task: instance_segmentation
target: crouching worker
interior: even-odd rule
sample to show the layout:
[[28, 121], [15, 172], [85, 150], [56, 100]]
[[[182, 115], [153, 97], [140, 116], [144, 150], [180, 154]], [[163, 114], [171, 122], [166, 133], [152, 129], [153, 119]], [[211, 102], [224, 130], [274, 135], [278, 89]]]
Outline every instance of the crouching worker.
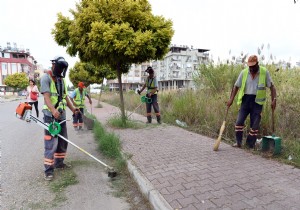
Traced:
[[[59, 134], [66, 138], [67, 138], [67, 129], [65, 120], [66, 118], [66, 106], [74, 113], [76, 112], [76, 108], [72, 104], [71, 100], [67, 97], [67, 87], [64, 79], [68, 66], [68, 64], [63, 57], [55, 57], [52, 61], [52, 67], [48, 74], [44, 74], [41, 79], [41, 92], [44, 98], [44, 104], [43, 108], [44, 120], [45, 123], [50, 123], [54, 121], [61, 123], [61, 130]], [[54, 168], [66, 168], [67, 166], [64, 162], [67, 150], [68, 143], [59, 137], [57, 136], [52, 136], [48, 130], [45, 130], [45, 134], [44, 139], [45, 149], [44, 154], [45, 180], [50, 181], [53, 179], [54, 173]]]
[[73, 126], [75, 130], [79, 130], [82, 129], [83, 123], [83, 119], [82, 114], [84, 114], [85, 102], [85, 98], [86, 96], [89, 100], [89, 103], [92, 104], [92, 101], [90, 97], [87, 92], [86, 87], [85, 87], [83, 82], [79, 82], [78, 84], [78, 88], [75, 89], [70, 97], [71, 97], [71, 100], [74, 106], [80, 110], [80, 112], [75, 113], [73, 116]]
[[149, 75], [147, 78], [145, 83], [141, 89], [137, 91], [140, 95], [147, 86], [147, 92], [146, 97], [151, 98], [151, 103], [146, 103], [147, 119], [147, 123], [152, 123], [152, 118], [151, 113], [152, 105], [155, 112], [157, 120], [158, 123], [161, 124], [161, 118], [159, 109], [157, 93], [158, 93], [158, 83], [156, 78], [154, 75], [154, 71], [151, 66], [146, 69], [146, 71]]

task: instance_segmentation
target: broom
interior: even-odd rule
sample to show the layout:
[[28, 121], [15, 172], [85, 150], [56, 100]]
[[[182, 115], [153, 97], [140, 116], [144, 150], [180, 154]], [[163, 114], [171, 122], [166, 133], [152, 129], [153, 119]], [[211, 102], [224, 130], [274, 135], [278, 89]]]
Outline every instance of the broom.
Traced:
[[225, 129], [226, 120], [228, 113], [229, 107], [227, 107], [226, 111], [225, 118], [220, 129], [219, 135], [214, 145], [213, 151], [214, 149], [214, 151], [218, 151], [219, 146], [222, 138], [222, 135]]

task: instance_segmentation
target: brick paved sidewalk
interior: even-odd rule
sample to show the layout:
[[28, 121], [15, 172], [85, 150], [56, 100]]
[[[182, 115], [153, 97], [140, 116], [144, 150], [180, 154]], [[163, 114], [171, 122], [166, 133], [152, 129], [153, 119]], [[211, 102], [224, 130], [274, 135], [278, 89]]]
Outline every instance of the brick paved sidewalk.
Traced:
[[[219, 152], [214, 152], [212, 148], [215, 140], [207, 137], [190, 132], [175, 126], [170, 126], [166, 124], [158, 125], [153, 124], [144, 129], [117, 129], [113, 131], [120, 136], [123, 151], [132, 155], [131, 161], [138, 171], [141, 176], [162, 196], [172, 209], [187, 209], [191, 210], [196, 209], [269, 209], [271, 210], [278, 209], [300, 210], [300, 170], [290, 166], [286, 165], [254, 155], [244, 150], [233, 148], [225, 143], [221, 143]], [[93, 114], [103, 123], [114, 114], [119, 113], [119, 109], [105, 103], [101, 103], [104, 107], [99, 109], [93, 108]], [[146, 121], [146, 117], [136, 114], [130, 115], [136, 120]], [[168, 204], [164, 207], [158, 205], [157, 209], [162, 209], [167, 208]]]

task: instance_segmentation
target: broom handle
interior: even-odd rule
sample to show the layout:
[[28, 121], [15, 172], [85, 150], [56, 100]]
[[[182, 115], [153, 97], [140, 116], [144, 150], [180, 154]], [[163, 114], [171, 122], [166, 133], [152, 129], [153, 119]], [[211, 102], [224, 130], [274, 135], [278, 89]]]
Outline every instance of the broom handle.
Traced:
[[272, 109], [272, 134], [275, 134], [275, 128], [274, 115], [274, 109]]
[[[225, 117], [224, 121], [226, 121], [228, 113], [230, 107], [227, 106]], [[232, 87], [230, 95], [230, 98], [232, 96], [233, 88], [235, 87]]]
[[225, 115], [225, 117], [224, 121], [226, 121], [228, 115], [229, 107], [227, 107]]

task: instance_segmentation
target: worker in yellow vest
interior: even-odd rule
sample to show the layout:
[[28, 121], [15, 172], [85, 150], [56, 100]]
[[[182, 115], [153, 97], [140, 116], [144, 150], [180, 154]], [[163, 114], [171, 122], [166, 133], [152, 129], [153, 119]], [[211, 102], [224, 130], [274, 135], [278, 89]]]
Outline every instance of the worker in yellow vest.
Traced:
[[71, 100], [72, 101], [74, 106], [80, 110], [80, 112], [75, 112], [77, 113], [73, 114], [73, 126], [75, 130], [81, 130], [83, 125], [83, 119], [82, 114], [84, 114], [85, 102], [85, 98], [86, 96], [89, 100], [89, 103], [92, 104], [92, 101], [88, 93], [87, 92], [86, 87], [85, 87], [83, 82], [79, 82], [78, 84], [78, 88], [76, 88], [70, 96]]
[[146, 103], [146, 108], [147, 122], [145, 123], [152, 123], [151, 108], [153, 106], [154, 111], [156, 115], [157, 123], [161, 124], [161, 117], [159, 109], [158, 100], [158, 95], [157, 97], [158, 91], [158, 84], [157, 79], [154, 75], [154, 71], [152, 67], [150, 66], [146, 69], [145, 73], [146, 71], [149, 75], [146, 80], [145, 83], [141, 89], [137, 91], [140, 96], [141, 92], [146, 88], [147, 88], [147, 92], [146, 97], [151, 99], [151, 103]]
[[257, 137], [261, 119], [261, 115], [264, 104], [266, 100], [266, 87], [270, 88], [271, 94], [271, 107], [274, 111], [276, 107], [276, 90], [270, 75], [269, 71], [264, 67], [259, 65], [258, 58], [256, 55], [251, 55], [248, 59], [247, 65], [249, 66], [241, 72], [233, 88], [232, 93], [228, 102], [227, 101], [227, 106], [230, 107], [238, 91], [239, 91], [238, 95], [237, 104], [241, 105], [235, 126], [236, 142], [233, 147], [241, 148], [242, 144], [242, 140], [244, 127], [244, 123], [248, 115], [250, 114], [250, 131], [247, 137], [246, 142], [247, 147], [254, 148]]
[[[73, 105], [71, 101], [68, 96], [67, 87], [65, 79], [66, 72], [68, 67], [68, 64], [63, 57], [59, 56], [55, 56], [51, 61], [52, 65], [51, 71], [43, 75], [41, 79], [41, 93], [43, 94], [44, 100], [43, 112], [44, 116], [43, 118], [45, 123], [52, 123], [54, 120], [61, 124], [61, 130], [59, 134], [68, 139], [67, 131], [66, 118], [66, 110], [67, 106], [74, 114], [78, 111]], [[70, 166], [63, 163], [67, 153], [68, 142], [57, 136], [52, 136], [48, 130], [45, 130], [44, 141], [44, 157], [45, 177], [44, 175], [45, 180], [49, 181], [53, 180], [54, 174], [54, 169], [62, 169], [70, 167]]]

